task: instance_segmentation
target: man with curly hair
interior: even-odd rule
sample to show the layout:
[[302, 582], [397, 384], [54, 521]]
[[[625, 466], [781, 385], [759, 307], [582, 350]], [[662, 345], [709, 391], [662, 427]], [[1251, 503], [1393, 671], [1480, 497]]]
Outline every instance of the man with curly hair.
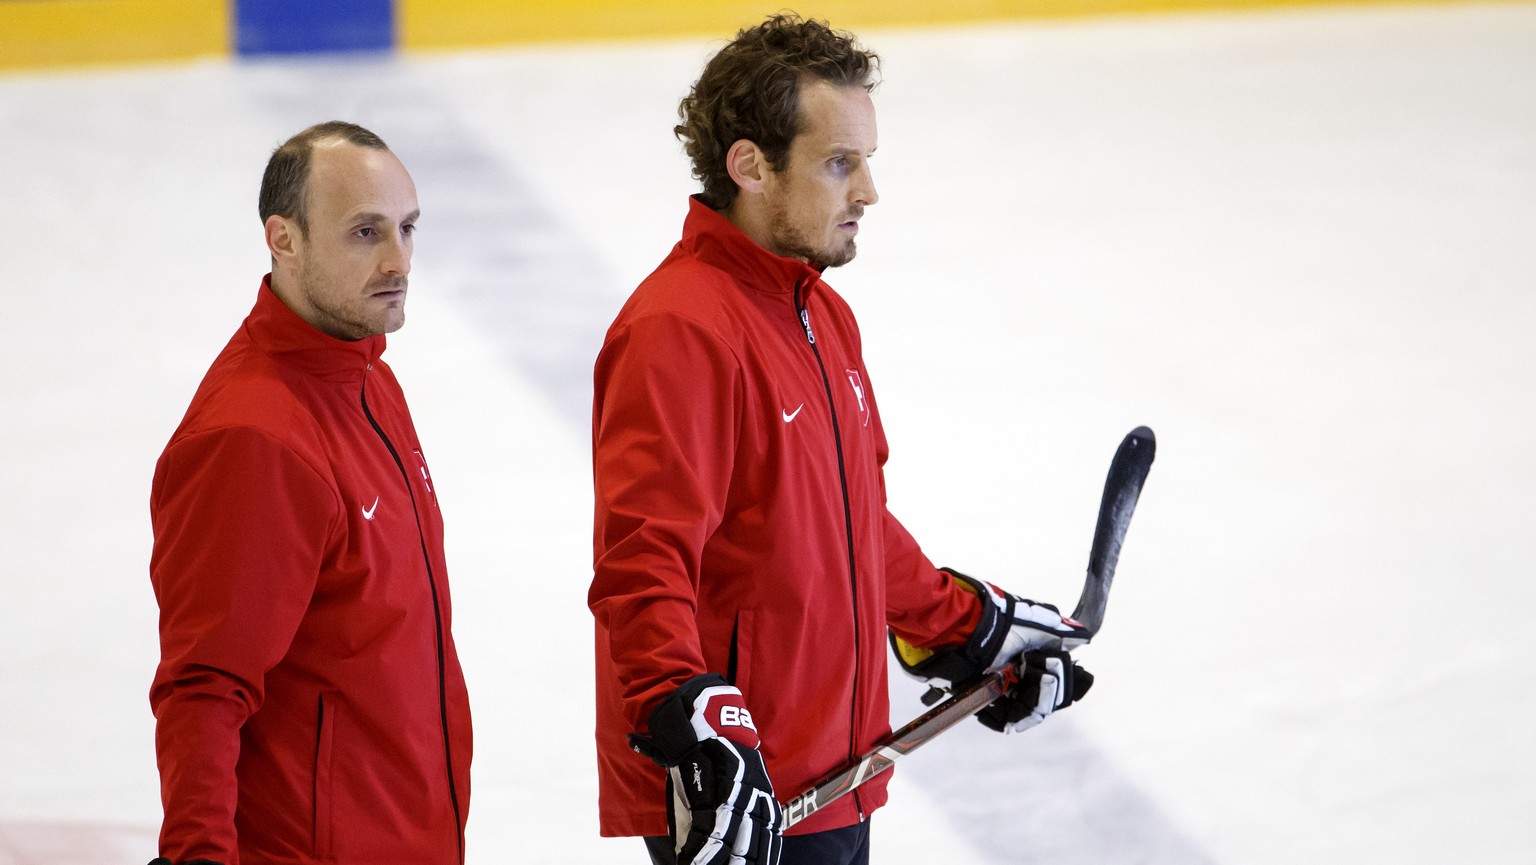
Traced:
[[843, 865], [869, 861], [869, 815], [886, 801], [886, 775], [874, 779], [783, 831], [779, 794], [787, 798], [867, 751], [890, 732], [885, 653], [888, 629], [904, 668], [921, 678], [956, 682], [1016, 663], [1023, 672], [1020, 686], [984, 712], [983, 720], [1000, 730], [1023, 730], [1083, 692], [1090, 680], [1065, 653], [1081, 642], [1081, 627], [1056, 612], [932, 563], [886, 507], [883, 471], [888, 449], [854, 317], [822, 273], [854, 259], [861, 217], [879, 199], [869, 170], [877, 135], [872, 99], [879, 58], [824, 22], [780, 14], [742, 32], [710, 61], [682, 104], [677, 128], [704, 191], [691, 199], [681, 242], [631, 296], [610, 328], [596, 364], [593, 430], [595, 499], [594, 578], [588, 600], [596, 620], [600, 818], [603, 835], [644, 835], [653, 863]]

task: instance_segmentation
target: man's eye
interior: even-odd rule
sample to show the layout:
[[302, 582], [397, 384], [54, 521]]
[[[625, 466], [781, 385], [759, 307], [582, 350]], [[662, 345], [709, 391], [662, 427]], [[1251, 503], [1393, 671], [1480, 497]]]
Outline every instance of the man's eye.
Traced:
[[374, 235], [375, 231], [372, 227], [365, 227], [358, 230], [354, 233], [361, 237], [370, 237]]
[[413, 235], [416, 231], [416, 226], [413, 224], [406, 224], [402, 226], [402, 232], [407, 235]]

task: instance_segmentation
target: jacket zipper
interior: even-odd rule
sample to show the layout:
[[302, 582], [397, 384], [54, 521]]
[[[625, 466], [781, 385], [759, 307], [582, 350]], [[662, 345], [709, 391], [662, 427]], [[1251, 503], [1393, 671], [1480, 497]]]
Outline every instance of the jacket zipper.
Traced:
[[[849, 581], [852, 600], [855, 659], [854, 670], [853, 695], [850, 705], [850, 723], [848, 753], [850, 761], [858, 758], [857, 733], [857, 711], [860, 688], [860, 667], [861, 641], [854, 536], [844, 451], [841, 441], [840, 427], [829, 377], [811, 326], [809, 312], [803, 299], [804, 282], [796, 282], [794, 294], [794, 303], [798, 318], [814, 356], [820, 373], [831, 418], [838, 465], [844, 515]], [[861, 821], [865, 815], [859, 792], [856, 788], [853, 793]]]
[[396, 449], [369, 409], [366, 397], [366, 376], [360, 394], [361, 407], [372, 428], [386, 447], [400, 472], [411, 500], [418, 531], [418, 538], [427, 572], [432, 601], [436, 635], [436, 653], [440, 714], [450, 798], [455, 818], [460, 863], [465, 862], [463, 820], [454, 777], [446, 691], [446, 663], [444, 647], [444, 630], [438, 592], [416, 498], [409, 474]]

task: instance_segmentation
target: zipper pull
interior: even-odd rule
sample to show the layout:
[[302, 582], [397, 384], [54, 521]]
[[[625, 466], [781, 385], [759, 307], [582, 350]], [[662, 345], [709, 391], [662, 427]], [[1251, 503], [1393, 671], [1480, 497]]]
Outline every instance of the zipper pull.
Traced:
[[810, 322], [808, 309], [802, 299], [805, 286], [805, 282], [797, 282], [794, 289], [794, 304], [799, 316], [800, 322], [806, 334], [809, 343], [814, 346], [816, 341]]

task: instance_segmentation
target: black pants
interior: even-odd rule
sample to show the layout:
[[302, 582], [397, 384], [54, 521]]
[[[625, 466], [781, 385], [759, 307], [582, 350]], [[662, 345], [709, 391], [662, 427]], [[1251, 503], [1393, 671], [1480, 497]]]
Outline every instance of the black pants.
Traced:
[[[785, 836], [780, 865], [869, 865], [869, 833], [870, 821], [866, 819], [858, 824], [836, 829], [802, 835]], [[667, 836], [652, 836], [643, 838], [653, 865], [676, 865], [672, 839]]]

